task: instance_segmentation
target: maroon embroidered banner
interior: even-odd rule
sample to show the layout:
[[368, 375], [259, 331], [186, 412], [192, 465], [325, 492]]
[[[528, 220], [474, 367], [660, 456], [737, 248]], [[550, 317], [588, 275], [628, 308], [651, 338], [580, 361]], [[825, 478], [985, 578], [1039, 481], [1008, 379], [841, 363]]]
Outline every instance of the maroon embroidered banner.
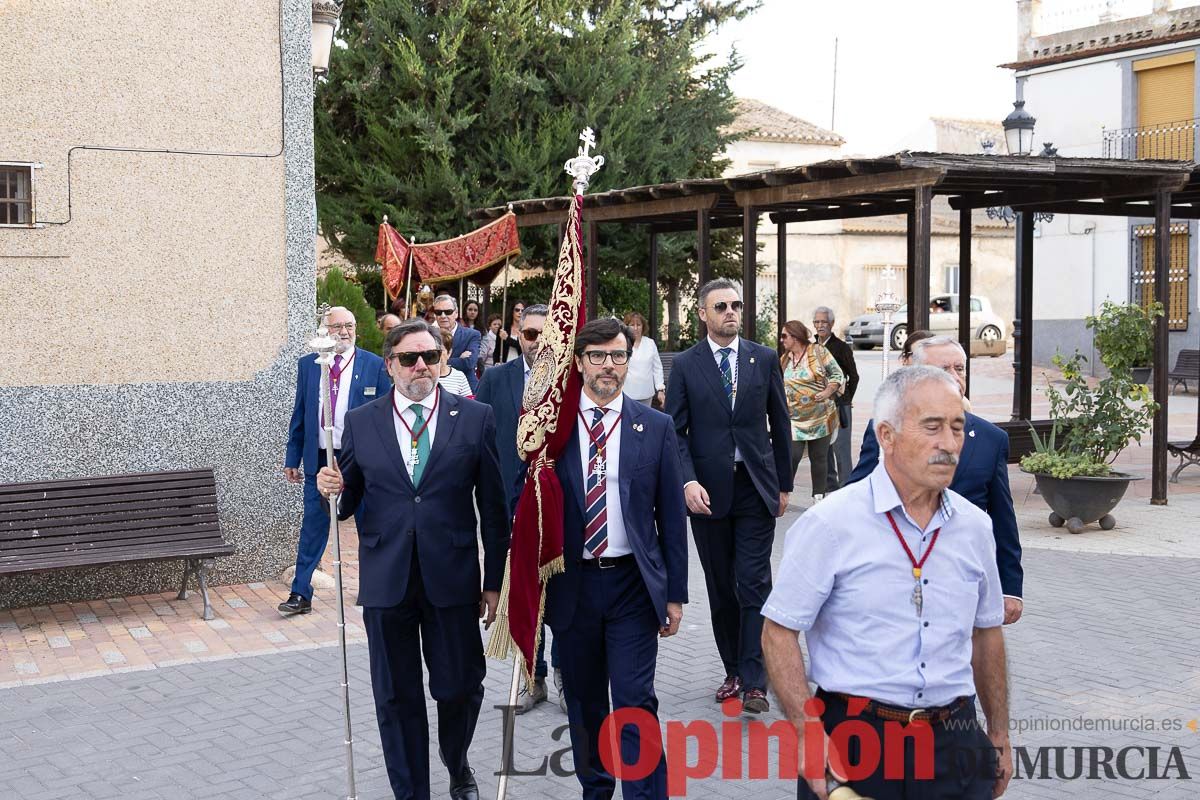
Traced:
[[476, 230], [452, 239], [422, 244], [411, 244], [387, 222], [380, 224], [376, 260], [382, 267], [384, 284], [391, 298], [399, 296], [404, 290], [410, 256], [416, 281], [435, 285], [467, 278], [478, 285], [490, 285], [508, 258], [521, 254], [515, 213], [511, 212]]

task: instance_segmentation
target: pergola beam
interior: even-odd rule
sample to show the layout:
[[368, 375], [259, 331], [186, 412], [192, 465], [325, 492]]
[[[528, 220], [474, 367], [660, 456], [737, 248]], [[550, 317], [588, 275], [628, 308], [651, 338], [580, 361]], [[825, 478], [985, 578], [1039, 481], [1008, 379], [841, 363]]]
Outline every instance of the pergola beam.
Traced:
[[789, 184], [785, 186], [772, 186], [735, 192], [735, 201], [742, 207], [763, 206], [847, 197], [863, 194], [893, 192], [905, 190], [914, 190], [919, 187], [936, 185], [944, 179], [946, 172], [940, 169], [912, 169], [892, 172]]
[[1182, 187], [1190, 177], [1186, 174], [1168, 176], [1095, 180], [1081, 180], [1078, 185], [1071, 184], [1031, 190], [1010, 190], [974, 195], [964, 195], [950, 198], [949, 205], [954, 209], [1008, 206], [1015, 208], [1025, 206], [1042, 206], [1069, 201], [1104, 200], [1153, 197], [1160, 190], [1175, 191]]

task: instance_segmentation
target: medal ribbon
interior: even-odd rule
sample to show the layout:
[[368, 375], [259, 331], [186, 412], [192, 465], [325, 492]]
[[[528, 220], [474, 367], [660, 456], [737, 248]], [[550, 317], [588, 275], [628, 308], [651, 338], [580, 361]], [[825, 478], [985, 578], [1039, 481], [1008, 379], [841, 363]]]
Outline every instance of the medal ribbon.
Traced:
[[909, 546], [902, 535], [890, 511], [886, 512], [886, 515], [892, 527], [912, 566], [912, 571], [914, 578], [920, 578], [923, 565], [931, 554], [933, 550], [941, 530], [940, 527], [934, 531], [930, 543], [919, 561], [914, 556]]
[[428, 427], [431, 420], [437, 412], [438, 404], [440, 400], [440, 394], [435, 385], [435, 398], [433, 406], [429, 414], [425, 417], [424, 422], [418, 430], [414, 431], [404, 418], [396, 402], [396, 392], [392, 391], [392, 401], [394, 412], [410, 435], [412, 444], [411, 446], [413, 450], [417, 450], [420, 437]]
[[598, 457], [606, 461], [605, 449], [605, 445], [623, 416], [623, 411], [619, 413], [615, 421], [604, 436], [604, 442], [601, 442], [593, 433], [590, 424], [583, 415], [583, 411], [579, 410], [577, 413], [592, 444], [596, 445]]

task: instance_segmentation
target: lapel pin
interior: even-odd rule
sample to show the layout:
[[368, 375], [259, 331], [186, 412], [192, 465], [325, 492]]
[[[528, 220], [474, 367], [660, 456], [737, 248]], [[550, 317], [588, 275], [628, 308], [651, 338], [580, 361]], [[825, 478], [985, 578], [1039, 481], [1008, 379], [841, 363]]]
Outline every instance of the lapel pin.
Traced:
[[973, 429], [968, 432], [968, 436], [974, 438], [976, 434], [975, 430]]
[[749, 363], [753, 364], [755, 363], [755, 359], [756, 358], [752, 357], [749, 359]]
[[642, 423], [636, 423], [632, 426], [635, 431], [641, 432], [645, 429]]
[[451, 410], [448, 414], [452, 417], [457, 416], [459, 412], [458, 410]]

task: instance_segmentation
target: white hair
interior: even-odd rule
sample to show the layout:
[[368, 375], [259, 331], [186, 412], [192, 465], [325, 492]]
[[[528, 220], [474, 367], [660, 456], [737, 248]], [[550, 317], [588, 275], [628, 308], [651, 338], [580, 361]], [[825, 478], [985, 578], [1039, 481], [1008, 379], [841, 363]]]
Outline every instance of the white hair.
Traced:
[[911, 352], [911, 365], [925, 365], [925, 350], [935, 347], [952, 346], [956, 348], [965, 361], [967, 357], [965, 351], [956, 337], [945, 335], [939, 335], [922, 339], [912, 345]]
[[828, 317], [830, 323], [834, 323], [835, 319], [834, 311], [829, 306], [817, 306], [813, 312], [813, 317], [820, 313], [824, 312]]
[[956, 396], [960, 394], [959, 384], [943, 370], [927, 366], [909, 366], [891, 373], [883, 382], [877, 392], [874, 403], [874, 427], [877, 438], [879, 434], [879, 426], [885, 423], [894, 429], [900, 428], [907, 406], [909, 395], [919, 386], [927, 382], [940, 382], [953, 391]]
[[458, 304], [456, 300], [452, 295], [446, 294], [442, 294], [435, 297], [433, 303], [435, 304], [444, 301], [449, 301], [452, 305], [454, 310], [458, 312]]

